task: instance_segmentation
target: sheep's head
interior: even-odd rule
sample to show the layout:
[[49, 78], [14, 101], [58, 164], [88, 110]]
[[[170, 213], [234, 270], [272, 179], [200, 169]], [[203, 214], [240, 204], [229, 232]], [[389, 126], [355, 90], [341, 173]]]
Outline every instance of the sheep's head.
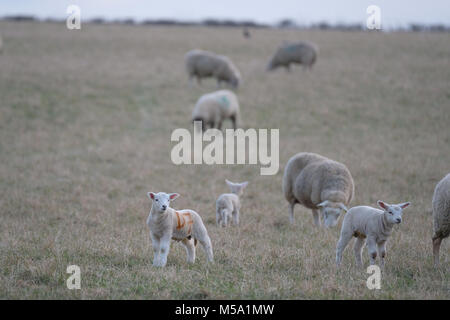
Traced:
[[230, 84], [231, 85], [233, 89], [237, 89], [241, 82], [241, 80], [240, 76], [236, 75], [234, 75], [231, 77]]
[[337, 225], [342, 210], [347, 211], [349, 210], [347, 208], [343, 203], [339, 202], [334, 202], [327, 200], [326, 200], [316, 206], [319, 207], [319, 208], [321, 215], [323, 218], [323, 222], [325, 227], [333, 227]]
[[276, 65], [274, 61], [274, 59], [273, 57], [267, 65], [266, 70], [267, 71], [271, 71], [275, 69], [276, 67]]
[[176, 199], [179, 195], [178, 193], [171, 193], [169, 194], [162, 192], [157, 193], [149, 192], [147, 194], [150, 199], [151, 201], [152, 199], [152, 208], [153, 208], [159, 213], [164, 213], [169, 207], [170, 201], [172, 201]]
[[393, 204], [391, 205], [387, 203], [380, 200], [378, 200], [377, 203], [380, 208], [383, 209], [386, 220], [391, 224], [398, 224], [402, 222], [402, 210], [410, 205], [410, 202], [408, 202], [397, 204]]
[[233, 193], [239, 196], [240, 195], [242, 195], [243, 191], [248, 184], [248, 182], [238, 183], [234, 183], [228, 180], [225, 180], [231, 191], [231, 193]]

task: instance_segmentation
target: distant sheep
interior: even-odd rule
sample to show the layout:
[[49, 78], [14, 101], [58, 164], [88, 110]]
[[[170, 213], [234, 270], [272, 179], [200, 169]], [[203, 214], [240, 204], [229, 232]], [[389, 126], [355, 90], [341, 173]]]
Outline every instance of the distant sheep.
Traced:
[[272, 57], [267, 67], [267, 71], [273, 70], [280, 66], [285, 67], [287, 71], [290, 71], [290, 64], [295, 63], [303, 65], [303, 69], [311, 69], [317, 59], [318, 52], [318, 48], [315, 44], [307, 42], [301, 42], [297, 43], [286, 43], [279, 47], [276, 52]]
[[222, 82], [228, 83], [232, 88], [236, 89], [239, 85], [241, 81], [241, 76], [239, 71], [229, 58], [225, 56], [214, 54], [216, 53], [200, 50], [192, 50], [185, 54], [185, 63], [190, 83], [195, 76], [199, 84], [200, 84], [202, 78], [213, 77], [217, 79], [219, 88]]
[[386, 253], [386, 243], [392, 231], [394, 225], [402, 222], [402, 210], [410, 205], [410, 202], [398, 204], [390, 205], [382, 201], [378, 201], [378, 206], [384, 210], [381, 210], [367, 206], [359, 206], [351, 208], [347, 213], [344, 218], [336, 251], [336, 263], [339, 268], [342, 260], [342, 254], [352, 237], [356, 237], [357, 239], [354, 246], [354, 250], [357, 266], [362, 268], [362, 260], [361, 253], [367, 237], [367, 244], [370, 261], [370, 265], [376, 264], [377, 250], [380, 258], [380, 266], [384, 268], [384, 261]]
[[345, 165], [314, 153], [298, 153], [289, 160], [285, 168], [283, 179], [283, 192], [285, 197], [289, 203], [290, 222], [294, 223], [294, 206], [298, 203], [312, 210], [314, 221], [317, 226], [320, 226], [319, 210], [323, 219], [325, 227], [331, 227], [336, 225], [340, 216], [341, 210], [347, 211], [347, 207], [354, 195], [354, 183], [350, 172]]
[[3, 53], [3, 43], [1, 35], [0, 36], [0, 54]]
[[248, 39], [251, 38], [251, 34], [248, 28], [246, 26], [243, 30], [243, 36]]
[[223, 227], [227, 227], [232, 217], [234, 225], [239, 225], [239, 220], [240, 210], [241, 206], [239, 196], [242, 195], [244, 189], [248, 184], [248, 182], [239, 183], [235, 183], [225, 180], [230, 189], [231, 193], [221, 194], [218, 198], [216, 202], [216, 220], [217, 224]]
[[433, 216], [434, 234], [432, 238], [433, 243], [433, 247], [434, 263], [436, 267], [439, 266], [439, 255], [440, 247], [442, 240], [450, 235], [450, 172], [438, 183], [435, 189], [432, 202], [433, 212]]
[[188, 263], [195, 263], [195, 247], [198, 240], [202, 245], [205, 251], [208, 261], [213, 262], [213, 254], [211, 241], [206, 229], [200, 216], [194, 210], [175, 210], [169, 207], [169, 203], [177, 198], [180, 195], [176, 193], [167, 194], [163, 192], [156, 193], [148, 192], [147, 195], [152, 201], [152, 206], [147, 221], [150, 231], [154, 255], [153, 266], [164, 267], [167, 261], [167, 257], [170, 249], [170, 240], [180, 241], [186, 248]]
[[223, 122], [226, 119], [231, 119], [234, 129], [236, 129], [240, 123], [240, 109], [237, 97], [234, 93], [228, 90], [220, 90], [201, 96], [195, 106], [192, 113], [192, 121], [202, 121], [202, 128], [205, 130], [208, 125], [211, 128], [216, 128], [220, 130]]

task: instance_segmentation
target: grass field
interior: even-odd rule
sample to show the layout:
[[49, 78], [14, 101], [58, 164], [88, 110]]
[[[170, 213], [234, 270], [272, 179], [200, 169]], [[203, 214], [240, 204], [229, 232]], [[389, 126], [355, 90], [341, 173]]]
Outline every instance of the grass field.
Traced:
[[[450, 299], [449, 239], [444, 240], [441, 250], [442, 267], [437, 270], [432, 267], [431, 239], [432, 231], [431, 201], [435, 185], [450, 169], [450, 33], [385, 33], [277, 30], [255, 30], [251, 39], [243, 39], [240, 29], [192, 27], [188, 28], [83, 24], [81, 31], [68, 31], [63, 23], [26, 23], [0, 22], [4, 51], [0, 58], [0, 298], [7, 299], [347, 299]], [[295, 226], [288, 223], [288, 206], [280, 188], [284, 166], [291, 155], [302, 151], [316, 152], [345, 163], [354, 176], [356, 191], [352, 206], [362, 204], [375, 206], [378, 199], [393, 203], [411, 201], [413, 206], [405, 210], [404, 221], [395, 230], [387, 245], [388, 252], [381, 290], [368, 290], [366, 286], [367, 272], [356, 269], [351, 244], [345, 251], [342, 270], [337, 271], [334, 264], [335, 248], [341, 226], [328, 230], [314, 228], [311, 212], [297, 205]], [[200, 95], [217, 89], [215, 81], [205, 80], [202, 86], [189, 88], [183, 64], [183, 53], [193, 48], [202, 48], [229, 55], [241, 70], [244, 82], [238, 93], [245, 128], [280, 128], [280, 170], [276, 176], [260, 176], [260, 165], [206, 166], [173, 165], [170, 159], [172, 131], [176, 128], [189, 128], [192, 106]], [[183, 246], [173, 242], [166, 269], [152, 268], [152, 250], [145, 222], [151, 205], [146, 195], [147, 191], [179, 192], [182, 196], [173, 203], [175, 209], [190, 208], [200, 213], [210, 234], [214, 248], [215, 264], [207, 266], [203, 250], [199, 246], [196, 264], [187, 265]], [[319, 61], [311, 73], [296, 67], [289, 75], [283, 70], [268, 74], [263, 70], [271, 54], [282, 40], [304, 40], [316, 42], [320, 48]], [[242, 199], [241, 226], [222, 230], [215, 225], [215, 201], [218, 195], [228, 191], [224, 178], [234, 181], [251, 181]], [[66, 289], [67, 266], [73, 264], [81, 267], [81, 290]], [[368, 254], [363, 251], [364, 264], [368, 265]]]

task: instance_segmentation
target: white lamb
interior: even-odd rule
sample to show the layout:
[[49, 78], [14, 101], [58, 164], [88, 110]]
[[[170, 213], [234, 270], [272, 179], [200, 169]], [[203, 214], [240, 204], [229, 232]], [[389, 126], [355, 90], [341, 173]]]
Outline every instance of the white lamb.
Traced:
[[169, 207], [169, 203], [180, 195], [176, 193], [167, 194], [163, 192], [156, 193], [148, 192], [147, 195], [153, 201], [151, 210], [147, 219], [147, 225], [149, 226], [154, 254], [153, 266], [164, 267], [167, 261], [167, 257], [170, 249], [170, 240], [180, 241], [186, 248], [188, 263], [195, 263], [195, 247], [198, 240], [202, 245], [207, 256], [208, 261], [213, 262], [213, 254], [211, 241], [209, 236], [201, 218], [195, 211], [187, 209], [185, 210], [175, 210]]
[[342, 258], [342, 254], [352, 237], [357, 237], [356, 241], [354, 245], [354, 250], [357, 266], [362, 268], [362, 260], [361, 253], [367, 237], [367, 244], [370, 261], [370, 265], [376, 264], [377, 250], [380, 257], [380, 265], [384, 268], [384, 261], [386, 253], [386, 243], [392, 231], [394, 225], [402, 222], [402, 210], [410, 205], [410, 202], [391, 205], [379, 200], [377, 203], [382, 210], [367, 206], [359, 206], [351, 208], [347, 213], [344, 218], [339, 240], [337, 244], [336, 255], [336, 263], [339, 268]]
[[432, 202], [433, 210], [433, 218], [434, 234], [432, 238], [433, 243], [433, 247], [434, 263], [436, 267], [439, 266], [439, 255], [440, 247], [442, 240], [450, 235], [450, 172], [437, 184], [434, 193]]
[[228, 226], [229, 222], [232, 217], [234, 225], [239, 225], [239, 212], [241, 206], [239, 196], [242, 195], [243, 191], [248, 184], [248, 182], [239, 183], [235, 183], [225, 180], [231, 191], [231, 193], [221, 194], [218, 198], [216, 202], [216, 219], [217, 225], [224, 227]]

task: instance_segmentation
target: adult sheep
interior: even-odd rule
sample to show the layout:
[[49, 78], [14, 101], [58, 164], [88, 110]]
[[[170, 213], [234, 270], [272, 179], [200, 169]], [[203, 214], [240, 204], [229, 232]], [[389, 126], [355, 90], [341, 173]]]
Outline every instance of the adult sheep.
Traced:
[[437, 184], [434, 193], [432, 201], [433, 211], [433, 220], [434, 234], [432, 238], [433, 243], [433, 247], [434, 263], [436, 267], [439, 266], [439, 253], [442, 240], [450, 235], [450, 172]]
[[322, 217], [325, 227], [332, 227], [336, 225], [342, 210], [347, 211], [347, 207], [354, 195], [354, 183], [350, 172], [345, 165], [314, 153], [298, 153], [291, 158], [288, 162], [285, 169], [283, 179], [283, 192], [290, 205], [289, 211], [290, 215], [290, 222], [294, 223], [294, 206], [298, 203], [312, 210], [314, 221], [317, 226], [320, 226], [319, 211]]
[[285, 67], [287, 71], [290, 71], [290, 64], [295, 63], [303, 65], [303, 69], [311, 69], [317, 59], [318, 52], [318, 48], [315, 44], [308, 42], [300, 42], [298, 43], [285, 43], [278, 48], [276, 52], [272, 57], [270, 61], [267, 66], [267, 71], [273, 70], [281, 66]]
[[202, 121], [202, 129], [206, 130], [208, 125], [211, 128], [216, 128], [220, 130], [223, 122], [226, 119], [230, 119], [233, 124], [233, 128], [236, 130], [240, 123], [240, 109], [237, 96], [231, 90], [219, 90], [214, 92], [202, 95], [198, 100], [192, 112], [192, 121]]
[[241, 76], [239, 71], [237, 68], [229, 58], [225, 56], [202, 50], [192, 50], [185, 54], [185, 63], [190, 82], [195, 77], [197, 78], [197, 82], [200, 84], [202, 78], [213, 77], [217, 79], [219, 88], [222, 82], [228, 83], [232, 88], [236, 89], [239, 85], [241, 81]]

